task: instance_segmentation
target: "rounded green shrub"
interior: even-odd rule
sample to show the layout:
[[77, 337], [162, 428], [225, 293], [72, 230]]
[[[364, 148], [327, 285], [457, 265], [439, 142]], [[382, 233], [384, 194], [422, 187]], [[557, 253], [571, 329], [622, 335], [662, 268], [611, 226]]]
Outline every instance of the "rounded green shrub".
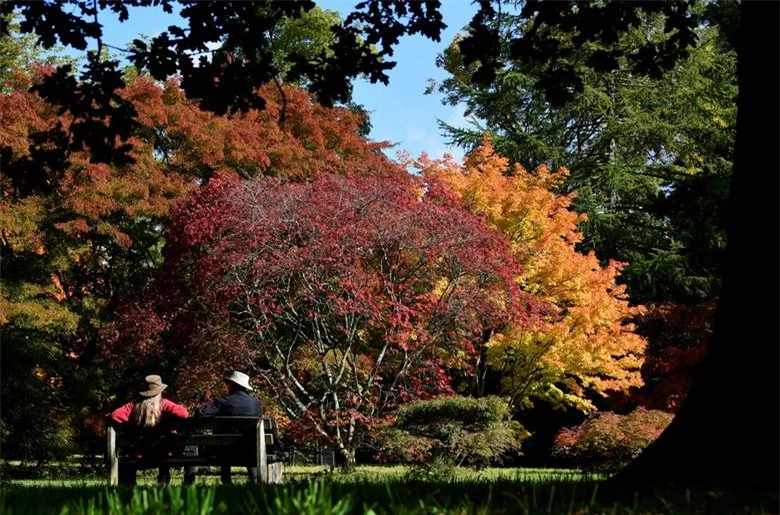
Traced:
[[521, 443], [529, 434], [518, 422], [511, 420], [511, 413], [507, 402], [497, 397], [474, 398], [456, 397], [445, 397], [410, 403], [400, 409], [394, 422], [381, 430], [379, 440], [383, 448], [382, 454], [386, 457], [399, 459], [405, 462], [420, 465], [423, 473], [428, 475], [445, 473], [451, 467], [459, 465], [486, 466], [492, 462], [500, 461], [501, 457], [509, 452], [519, 450]]

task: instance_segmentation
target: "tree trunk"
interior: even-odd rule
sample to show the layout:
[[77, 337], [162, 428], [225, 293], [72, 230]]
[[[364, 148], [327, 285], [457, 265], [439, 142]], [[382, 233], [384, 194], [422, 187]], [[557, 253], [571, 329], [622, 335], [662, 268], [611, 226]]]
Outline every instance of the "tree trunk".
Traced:
[[738, 38], [738, 112], [735, 157], [730, 194], [728, 237], [722, 292], [715, 321], [714, 333], [689, 395], [671, 425], [647, 450], [613, 479], [614, 484], [736, 487], [741, 486], [776, 489], [780, 481], [780, 378], [778, 275], [780, 269], [778, 209], [778, 149], [779, 135], [778, 26], [780, 19], [780, 3], [742, 1], [740, 8], [740, 32]]
[[339, 451], [344, 459], [344, 463], [343, 468], [346, 471], [350, 471], [354, 469], [356, 465], [355, 449], [350, 449], [345, 446], [340, 446]]

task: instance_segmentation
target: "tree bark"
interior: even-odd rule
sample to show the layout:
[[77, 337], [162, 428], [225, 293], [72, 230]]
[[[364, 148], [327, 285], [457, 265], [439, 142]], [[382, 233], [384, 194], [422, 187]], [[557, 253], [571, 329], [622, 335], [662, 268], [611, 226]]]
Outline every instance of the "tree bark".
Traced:
[[778, 293], [780, 262], [778, 239], [780, 232], [778, 205], [779, 135], [778, 131], [780, 86], [778, 79], [780, 2], [742, 1], [740, 8], [740, 30], [737, 44], [739, 93], [735, 157], [730, 193], [728, 237], [723, 276], [723, 286], [715, 321], [714, 332], [705, 357], [695, 377], [691, 392], [667, 430], [632, 463], [613, 478], [613, 485], [655, 485], [777, 488], [780, 481], [780, 374], [779, 313]]
[[344, 446], [342, 446], [338, 449], [340, 453], [344, 459], [344, 463], [343, 468], [346, 471], [350, 471], [354, 469], [356, 465], [356, 461], [355, 450]]

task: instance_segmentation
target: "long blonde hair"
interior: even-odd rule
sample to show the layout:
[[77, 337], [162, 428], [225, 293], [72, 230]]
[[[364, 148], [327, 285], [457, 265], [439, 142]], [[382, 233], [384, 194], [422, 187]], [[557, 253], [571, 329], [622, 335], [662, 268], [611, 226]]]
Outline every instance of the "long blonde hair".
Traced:
[[161, 393], [152, 397], [147, 398], [142, 401], [135, 403], [133, 409], [133, 413], [135, 424], [139, 427], [152, 427], [156, 425], [160, 418], [162, 409], [161, 402]]

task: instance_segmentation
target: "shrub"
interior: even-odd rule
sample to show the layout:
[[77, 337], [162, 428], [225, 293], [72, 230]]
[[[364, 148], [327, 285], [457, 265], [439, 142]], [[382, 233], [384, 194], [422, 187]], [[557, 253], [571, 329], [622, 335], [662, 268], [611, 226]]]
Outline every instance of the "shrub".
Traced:
[[395, 422], [382, 430], [379, 438], [386, 456], [399, 458], [408, 463], [420, 464], [426, 474], [444, 473], [454, 465], [487, 466], [491, 461], [498, 460], [508, 452], [520, 449], [521, 442], [530, 434], [517, 422], [512, 420], [507, 402], [497, 397], [476, 398], [448, 397], [409, 403], [399, 410]]
[[639, 454], [648, 444], [655, 440], [671, 421], [674, 415], [662, 411], [639, 408], [629, 414], [623, 415], [607, 412], [598, 413], [579, 426], [562, 429], [555, 438], [552, 453], [553, 457], [565, 460], [567, 464], [587, 468], [617, 468], [626, 464]]

